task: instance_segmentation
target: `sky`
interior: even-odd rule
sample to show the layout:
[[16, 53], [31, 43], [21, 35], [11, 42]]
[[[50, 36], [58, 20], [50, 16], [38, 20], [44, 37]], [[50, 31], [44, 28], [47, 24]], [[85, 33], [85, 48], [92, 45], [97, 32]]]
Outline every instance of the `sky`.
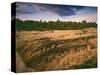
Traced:
[[82, 6], [65, 5], [61, 5], [47, 4], [31, 3], [22, 3], [18, 2], [17, 4], [16, 2], [16, 18], [18, 18], [22, 20], [33, 20], [38, 21], [42, 20], [43, 21], [54, 21], [58, 20], [65, 21], [73, 21], [80, 22], [84, 20], [86, 20], [88, 22], [97, 22], [97, 9], [96, 7]]

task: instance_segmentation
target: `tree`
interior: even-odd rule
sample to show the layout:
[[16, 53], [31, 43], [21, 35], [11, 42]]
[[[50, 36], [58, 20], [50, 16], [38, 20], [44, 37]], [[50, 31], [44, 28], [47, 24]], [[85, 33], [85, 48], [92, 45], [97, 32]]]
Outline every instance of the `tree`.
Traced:
[[70, 30], [81, 29], [93, 27], [96, 28], [97, 26], [98, 25], [94, 22], [88, 22], [84, 20], [82, 22], [78, 22], [66, 21], [68, 22], [64, 21], [59, 21], [61, 20], [53, 21], [48, 21], [48, 22], [40, 20], [41, 21], [27, 20], [23, 21], [19, 19], [16, 19], [16, 29], [19, 30], [41, 30], [39, 31], [46, 30]]
[[88, 22], [85, 20], [82, 21], [83, 25], [84, 24]]

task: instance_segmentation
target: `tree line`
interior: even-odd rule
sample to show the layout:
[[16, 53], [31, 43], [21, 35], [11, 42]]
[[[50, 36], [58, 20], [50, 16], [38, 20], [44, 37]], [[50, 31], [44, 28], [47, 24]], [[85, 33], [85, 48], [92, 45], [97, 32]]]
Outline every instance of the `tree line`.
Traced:
[[15, 19], [16, 27], [16, 28], [18, 31], [23, 30], [38, 30], [42, 31], [49, 30], [70, 30], [81, 29], [93, 27], [96, 28], [97, 26], [98, 25], [94, 22], [88, 22], [84, 20], [82, 22], [78, 22], [66, 21], [59, 21], [61, 20], [53, 21], [48, 21], [48, 22], [40, 20], [41, 21], [27, 20], [23, 21], [19, 19]]

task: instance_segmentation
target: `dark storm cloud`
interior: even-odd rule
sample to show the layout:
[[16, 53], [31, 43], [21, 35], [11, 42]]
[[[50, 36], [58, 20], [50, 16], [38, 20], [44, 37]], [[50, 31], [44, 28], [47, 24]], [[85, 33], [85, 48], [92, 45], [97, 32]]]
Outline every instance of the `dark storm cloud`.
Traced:
[[52, 12], [56, 13], [61, 16], [68, 16], [75, 15], [77, 11], [78, 11], [84, 8], [85, 7], [79, 6], [80, 7], [76, 6], [72, 6], [62, 5], [51, 5], [53, 6], [49, 6], [49, 7]]
[[16, 9], [17, 15], [26, 14], [31, 14], [43, 12], [45, 13], [45, 11], [54, 13], [59, 15], [60, 16], [68, 16], [75, 15], [77, 11], [81, 10], [86, 7], [78, 6], [73, 6], [61, 5], [57, 5], [45, 4], [41, 4], [27, 3], [18, 3], [15, 5], [17, 5]]

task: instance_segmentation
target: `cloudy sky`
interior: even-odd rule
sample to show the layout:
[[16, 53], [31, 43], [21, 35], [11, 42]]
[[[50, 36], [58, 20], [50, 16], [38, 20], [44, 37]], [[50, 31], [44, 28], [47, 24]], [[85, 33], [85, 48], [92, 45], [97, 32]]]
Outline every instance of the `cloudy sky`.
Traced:
[[77, 6], [65, 5], [60, 5], [44, 4], [28, 3], [16, 3], [16, 18], [18, 18], [22, 20], [44, 20], [48, 21], [52, 20], [50, 21], [55, 21], [59, 19], [59, 20], [66, 21], [77, 21], [77, 22], [85, 20], [89, 22], [97, 22], [97, 8], [95, 7]]

